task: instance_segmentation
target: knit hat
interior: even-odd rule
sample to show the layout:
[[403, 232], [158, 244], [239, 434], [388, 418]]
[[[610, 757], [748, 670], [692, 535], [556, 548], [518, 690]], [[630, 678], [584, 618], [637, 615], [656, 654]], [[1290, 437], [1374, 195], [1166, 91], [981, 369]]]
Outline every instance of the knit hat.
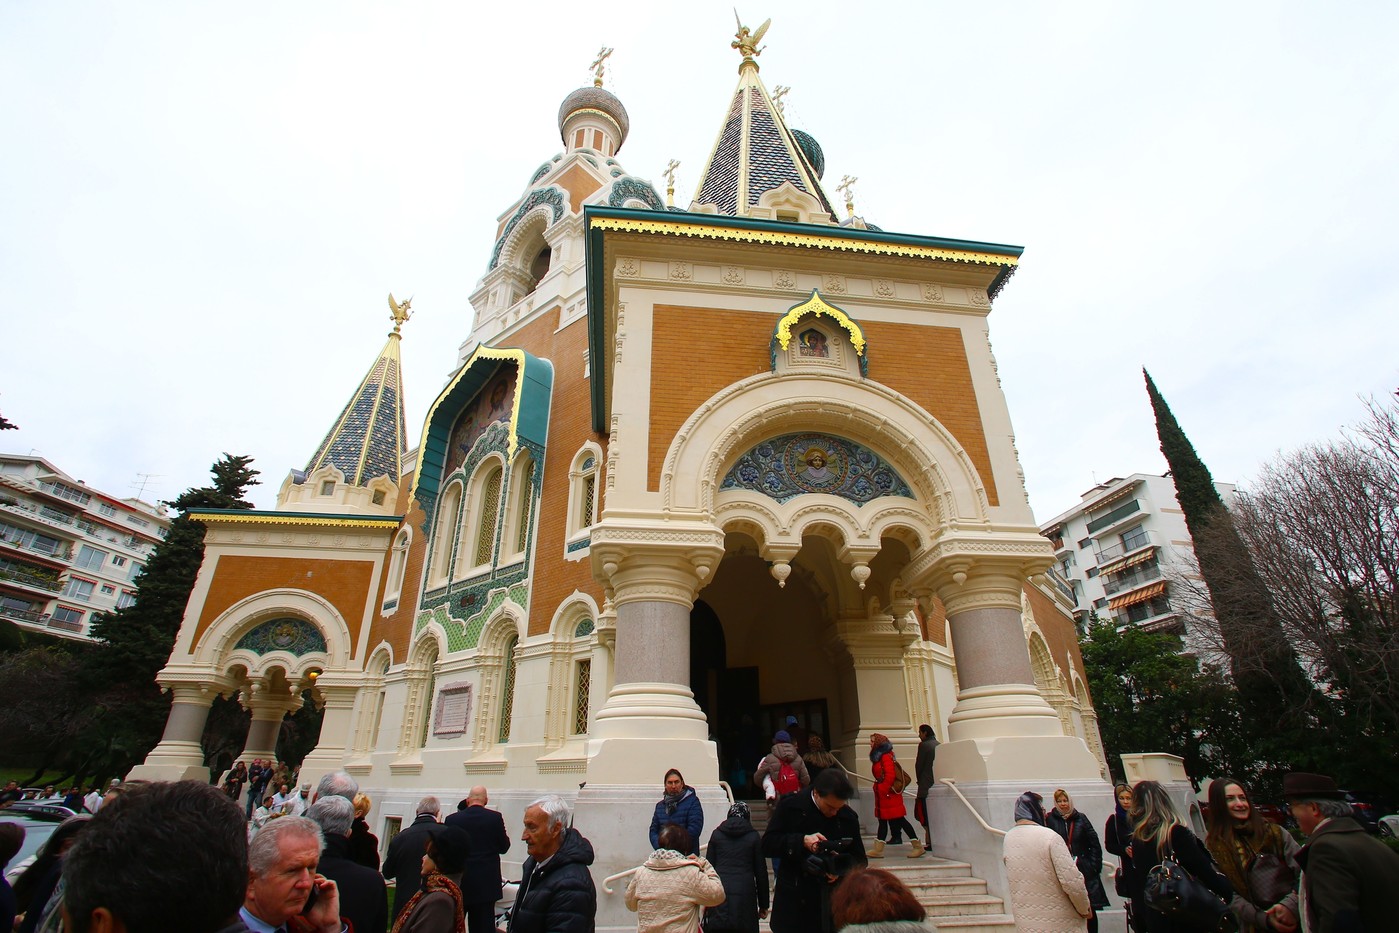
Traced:
[[788, 715], [786, 718], [786, 725], [791, 726], [799, 724], [797, 718], [793, 715]]
[[775, 734], [773, 739], [774, 743], [789, 743], [792, 741], [789, 733], [784, 730], [780, 730]]
[[751, 815], [750, 810], [746, 802], [741, 801], [737, 801], [730, 806], [727, 814], [729, 818], [737, 817], [741, 817], [745, 820], [751, 820]]

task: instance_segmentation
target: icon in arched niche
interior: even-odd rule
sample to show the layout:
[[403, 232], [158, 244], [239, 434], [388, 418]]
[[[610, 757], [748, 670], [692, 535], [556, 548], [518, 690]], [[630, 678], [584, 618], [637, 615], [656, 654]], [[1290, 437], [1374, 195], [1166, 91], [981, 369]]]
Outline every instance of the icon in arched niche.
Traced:
[[800, 357], [827, 359], [831, 356], [826, 334], [820, 330], [813, 327], [803, 331], [798, 335], [799, 353]]
[[508, 364], [501, 366], [463, 410], [451, 432], [444, 476], [449, 474], [465, 461], [479, 438], [494, 424], [509, 420], [513, 407], [516, 367]]
[[914, 497], [911, 489], [894, 467], [869, 448], [848, 439], [821, 433], [806, 432], [785, 435], [760, 442], [742, 455], [722, 480], [721, 489], [746, 489], [758, 492], [782, 502], [805, 493], [826, 493], [862, 503], [884, 496]]
[[314, 652], [327, 653], [327, 643], [319, 629], [313, 624], [303, 619], [293, 617], [271, 619], [258, 625], [243, 635], [235, 645], [235, 649], [247, 649], [258, 655], [264, 655], [274, 651], [283, 651], [299, 657]]

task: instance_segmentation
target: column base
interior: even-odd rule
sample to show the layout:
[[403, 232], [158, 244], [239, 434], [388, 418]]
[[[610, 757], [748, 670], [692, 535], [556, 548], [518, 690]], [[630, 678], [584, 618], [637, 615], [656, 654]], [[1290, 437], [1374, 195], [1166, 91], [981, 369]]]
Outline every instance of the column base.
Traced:
[[716, 744], [709, 740], [707, 720], [687, 687], [668, 683], [626, 683], [614, 687], [605, 706], [597, 713], [587, 746], [587, 775], [589, 783], [632, 784], [640, 780], [662, 782], [665, 769], [677, 768], [694, 787], [700, 782], [715, 783], [719, 778]]
[[209, 770], [204, 764], [204, 754], [200, 742], [165, 741], [150, 752], [142, 764], [135, 767], [126, 775], [126, 780], [165, 781], [198, 780], [208, 784], [211, 776]]
[[1076, 737], [1020, 735], [950, 741], [938, 746], [934, 769], [938, 779], [950, 778], [959, 782], [1016, 781], [1027, 783], [1025, 789], [1037, 789], [1046, 782], [1083, 781], [1102, 781], [1099, 762], [1082, 739]]
[[950, 741], [991, 739], [1008, 736], [1063, 737], [1063, 727], [1055, 711], [1039, 694], [1033, 685], [1019, 684], [997, 684], [962, 690], [953, 711], [948, 718], [948, 737]]

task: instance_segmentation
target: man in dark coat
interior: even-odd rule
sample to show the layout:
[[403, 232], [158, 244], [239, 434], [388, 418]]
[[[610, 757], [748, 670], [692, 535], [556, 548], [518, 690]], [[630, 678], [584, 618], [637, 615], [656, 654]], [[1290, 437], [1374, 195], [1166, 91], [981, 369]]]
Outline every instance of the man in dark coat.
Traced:
[[925, 828], [925, 846], [931, 848], [930, 816], [927, 809], [927, 800], [929, 793], [935, 782], [934, 767], [937, 747], [939, 743], [931, 726], [923, 723], [919, 728], [920, 741], [917, 749], [915, 761], [915, 778], [917, 782], [917, 792], [915, 808], [915, 817]]
[[1306, 929], [1320, 933], [1357, 933], [1391, 929], [1399, 909], [1399, 855], [1370, 837], [1353, 817], [1351, 808], [1331, 777], [1305, 773], [1287, 773], [1283, 780], [1283, 796], [1300, 829], [1309, 837], [1296, 859], [1302, 868], [1299, 908], [1306, 913]]
[[589, 869], [594, 859], [593, 847], [577, 830], [568, 826], [570, 812], [567, 803], [558, 795], [548, 795], [532, 803], [525, 811], [523, 839], [529, 853], [522, 869], [523, 875], [511, 917], [510, 933], [594, 933], [597, 901], [595, 889]]
[[458, 827], [466, 832], [470, 842], [470, 848], [462, 878], [461, 890], [469, 933], [495, 933], [494, 908], [503, 893], [500, 856], [509, 850], [510, 842], [502, 815], [497, 811], [488, 809], [488, 791], [483, 785], [471, 788], [465, 802], [467, 806], [445, 818], [445, 825]]
[[387, 929], [387, 897], [386, 884], [378, 872], [355, 862], [348, 856], [349, 836], [354, 817], [353, 804], [341, 795], [321, 796], [307, 811], [307, 816], [321, 827], [324, 838], [324, 847], [316, 871], [337, 884], [340, 895], [340, 915], [351, 923], [355, 933], [384, 933]]
[[[773, 933], [830, 933], [833, 928], [830, 910], [830, 893], [839, 878], [853, 869], [866, 867], [867, 861], [857, 815], [846, 803], [853, 794], [853, 787], [841, 769], [827, 767], [810, 787], [780, 799], [763, 839], [763, 855], [782, 860], [776, 875], [776, 889], [770, 926]], [[812, 872], [806, 863], [813, 856], [829, 859], [825, 870]]]
[[428, 839], [439, 828], [440, 804], [435, 796], [421, 798], [416, 808], [416, 818], [412, 824], [397, 834], [391, 842], [381, 868], [384, 878], [395, 878], [396, 884], [393, 906], [393, 920], [397, 919], [408, 901], [421, 887], [421, 866]]

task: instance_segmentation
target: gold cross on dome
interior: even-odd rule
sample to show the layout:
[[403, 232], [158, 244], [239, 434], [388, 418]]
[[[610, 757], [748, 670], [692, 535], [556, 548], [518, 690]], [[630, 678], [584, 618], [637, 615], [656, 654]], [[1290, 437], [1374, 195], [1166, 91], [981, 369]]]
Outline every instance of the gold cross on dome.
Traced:
[[852, 216], [854, 215], [854, 203], [853, 186], [858, 182], [858, 178], [846, 174], [836, 188], [844, 197], [848, 213]]
[[675, 174], [681, 163], [677, 160], [671, 159], [663, 172], [663, 174], [667, 181], [667, 205], [672, 207], [675, 183]]
[[610, 57], [615, 49], [604, 46], [602, 46], [596, 58], [589, 67], [594, 71], [594, 83], [596, 87], [601, 87], [603, 83], [605, 64], [606, 60]]

